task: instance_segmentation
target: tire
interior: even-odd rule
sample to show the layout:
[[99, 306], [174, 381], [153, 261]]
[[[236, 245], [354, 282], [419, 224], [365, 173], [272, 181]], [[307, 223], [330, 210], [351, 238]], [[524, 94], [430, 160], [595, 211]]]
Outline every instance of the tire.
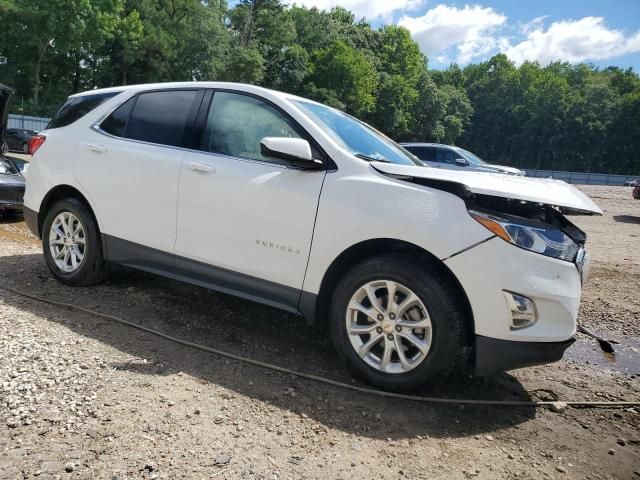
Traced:
[[[62, 283], [72, 286], [84, 286], [96, 284], [102, 282], [108, 274], [108, 263], [104, 260], [99, 229], [93, 216], [87, 207], [80, 200], [73, 198], [68, 198], [56, 202], [48, 209], [44, 222], [42, 232], [42, 240], [43, 252], [47, 266], [56, 279]], [[75, 267], [69, 265], [65, 270], [55, 261], [53, 249], [66, 248], [60, 245], [56, 239], [56, 247], [49, 245], [52, 237], [52, 226], [61, 215], [76, 219], [79, 223], [74, 222], [74, 226], [81, 225], [83, 232], [83, 242], [77, 244], [78, 248], [76, 251], [82, 254], [82, 258]], [[66, 231], [57, 224], [57, 231]], [[66, 258], [63, 254], [62, 259]]]
[[[353, 374], [371, 385], [390, 391], [409, 391], [417, 389], [429, 381], [455, 370], [465, 368], [469, 349], [465, 344], [467, 324], [466, 310], [457, 290], [448, 279], [439, 274], [440, 270], [397, 255], [384, 255], [367, 260], [355, 266], [344, 275], [333, 292], [329, 319], [332, 342], [338, 354]], [[357, 322], [376, 322], [366, 314], [355, 312], [356, 317], [351, 316], [349, 306], [355, 304], [351, 301], [364, 291], [363, 285], [373, 285], [377, 295], [385, 289], [376, 290], [379, 280], [389, 281], [395, 284], [394, 291], [401, 292], [400, 287], [407, 289], [417, 297], [415, 309], [420, 313], [425, 307], [427, 315], [419, 322], [431, 321], [431, 330], [406, 328], [407, 321], [400, 318], [401, 309], [397, 309], [398, 317], [395, 327], [389, 328], [389, 316], [384, 316], [384, 330], [379, 326], [371, 336], [349, 335], [347, 325], [355, 326], [351, 318], [357, 318]], [[424, 338], [419, 345], [429, 344], [428, 351], [422, 357], [416, 356], [415, 365], [408, 369], [403, 368], [405, 364], [400, 364], [399, 352], [392, 353], [383, 372], [380, 366], [385, 353], [377, 353], [381, 363], [377, 368], [369, 364], [377, 359], [373, 348], [382, 349], [382, 345], [394, 345], [404, 350], [403, 358], [407, 360], [412, 351], [418, 352], [411, 343], [405, 340], [402, 333]], [[381, 334], [389, 340], [391, 334], [402, 340], [400, 344], [384, 339], [371, 349], [372, 353], [362, 357], [352, 342], [366, 343], [376, 335]], [[404, 293], [396, 293], [394, 304], [401, 303]], [[378, 300], [382, 306], [386, 301], [383, 295]], [[369, 296], [365, 293], [363, 303], [368, 303]], [[402, 316], [406, 319], [411, 312], [411, 308]], [[382, 317], [377, 313], [377, 321]], [[430, 343], [426, 340], [430, 335]]]

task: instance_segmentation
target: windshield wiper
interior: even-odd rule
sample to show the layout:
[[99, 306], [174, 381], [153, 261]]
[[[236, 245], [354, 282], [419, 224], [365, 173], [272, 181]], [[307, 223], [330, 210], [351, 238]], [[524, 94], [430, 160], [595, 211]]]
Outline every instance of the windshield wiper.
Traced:
[[366, 154], [358, 153], [354, 153], [355, 156], [364, 160], [372, 162], [373, 161], [385, 163], [394, 163], [384, 158], [377, 158], [365, 155]]

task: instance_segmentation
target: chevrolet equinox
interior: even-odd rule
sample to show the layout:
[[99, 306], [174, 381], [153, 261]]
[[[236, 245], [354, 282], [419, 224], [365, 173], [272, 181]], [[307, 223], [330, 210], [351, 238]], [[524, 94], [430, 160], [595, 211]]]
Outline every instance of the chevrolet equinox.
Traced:
[[585, 234], [563, 214], [602, 214], [597, 205], [580, 191], [561, 181], [431, 168], [375, 129], [340, 111], [306, 99], [250, 85], [210, 82], [190, 82], [109, 88], [72, 95], [43, 132], [30, 140], [33, 160], [27, 174], [24, 214], [31, 230], [41, 239], [46, 263], [58, 281], [74, 286], [94, 284], [104, 279], [112, 262], [268, 304], [303, 316], [308, 323], [326, 326], [337, 352], [354, 373], [370, 383], [388, 390], [412, 390], [442, 373], [472, 365], [479, 374], [556, 361], [573, 341], [583, 281], [589, 261], [584, 249]]

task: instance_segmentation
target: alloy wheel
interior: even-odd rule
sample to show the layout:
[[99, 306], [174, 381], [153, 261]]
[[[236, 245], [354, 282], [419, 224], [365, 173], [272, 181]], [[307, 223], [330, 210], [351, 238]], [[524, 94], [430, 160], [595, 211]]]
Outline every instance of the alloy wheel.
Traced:
[[73, 213], [67, 212], [60, 212], [54, 219], [51, 225], [49, 236], [49, 240], [50, 252], [56, 265], [62, 272], [69, 273], [76, 271], [81, 265], [85, 255], [85, 248], [86, 240], [84, 227], [78, 218]]
[[431, 347], [432, 333], [432, 323], [428, 312], [422, 300], [409, 288], [397, 282], [389, 280], [376, 280], [364, 284], [354, 292], [347, 307], [346, 316], [346, 327], [350, 342], [356, 353], [370, 366], [383, 373], [398, 374], [405, 373], [415, 368], [425, 360]]

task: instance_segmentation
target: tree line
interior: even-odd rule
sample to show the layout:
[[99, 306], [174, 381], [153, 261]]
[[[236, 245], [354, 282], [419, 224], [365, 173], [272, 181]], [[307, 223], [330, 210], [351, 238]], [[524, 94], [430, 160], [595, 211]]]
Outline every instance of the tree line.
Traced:
[[166, 81], [221, 80], [251, 83], [308, 97], [352, 113], [398, 141], [430, 141], [464, 146], [489, 161], [522, 167], [633, 174], [640, 173], [640, 78], [633, 70], [614, 67], [600, 69], [588, 64], [572, 65], [558, 62], [544, 67], [529, 61], [517, 67], [501, 54], [483, 62], [462, 67], [454, 64], [445, 70], [433, 70], [406, 29], [391, 24], [377, 29], [340, 6], [328, 11], [287, 5], [278, 0], [241, 0], [231, 8], [222, 0], [0, 0], [0, 81], [17, 89], [12, 111], [22, 108], [25, 114], [51, 116], [70, 93], [107, 86]]

